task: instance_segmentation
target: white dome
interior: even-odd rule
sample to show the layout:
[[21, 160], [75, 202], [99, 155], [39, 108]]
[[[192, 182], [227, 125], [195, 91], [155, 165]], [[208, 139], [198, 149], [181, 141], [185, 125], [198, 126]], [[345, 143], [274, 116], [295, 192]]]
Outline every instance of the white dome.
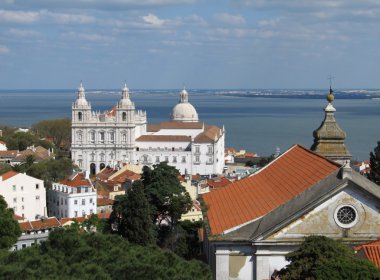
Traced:
[[134, 106], [133, 102], [130, 100], [129, 95], [129, 90], [126, 84], [125, 84], [123, 89], [122, 90], [122, 97], [120, 101], [119, 102], [119, 107], [122, 108], [133, 106]]
[[173, 121], [192, 122], [198, 122], [198, 115], [193, 105], [189, 103], [179, 103], [173, 108], [171, 118]]
[[82, 81], [81, 80], [78, 90], [77, 94], [78, 94], [77, 100], [76, 100], [75, 104], [78, 108], [78, 106], [85, 107], [89, 105], [85, 97], [85, 89], [84, 89]]
[[77, 99], [75, 103], [75, 104], [78, 108], [79, 106], [86, 107], [88, 106], [88, 103], [86, 99], [82, 98], [78, 99]]

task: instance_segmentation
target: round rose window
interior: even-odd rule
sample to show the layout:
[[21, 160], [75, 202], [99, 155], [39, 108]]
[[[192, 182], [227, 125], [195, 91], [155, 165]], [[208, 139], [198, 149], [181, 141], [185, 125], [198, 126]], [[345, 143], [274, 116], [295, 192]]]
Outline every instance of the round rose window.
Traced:
[[353, 207], [349, 205], [345, 205], [341, 206], [336, 209], [334, 217], [336, 222], [340, 227], [347, 228], [353, 227], [356, 224], [358, 216], [357, 214], [357, 210]]

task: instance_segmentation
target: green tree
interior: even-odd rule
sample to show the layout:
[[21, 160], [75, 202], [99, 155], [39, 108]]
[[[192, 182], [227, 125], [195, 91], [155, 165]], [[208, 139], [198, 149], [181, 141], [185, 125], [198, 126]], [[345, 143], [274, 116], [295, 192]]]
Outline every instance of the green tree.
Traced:
[[374, 151], [370, 153], [370, 164], [369, 162], [370, 167], [370, 171], [368, 175], [368, 179], [369, 179], [380, 186], [380, 140], [379, 142], [378, 140], [377, 145], [374, 149]]
[[0, 194], [0, 249], [8, 249], [12, 247], [16, 242], [18, 238], [21, 234], [21, 231], [17, 221], [13, 219], [13, 211], [14, 210], [7, 208], [7, 204], [6, 202]]
[[131, 189], [129, 189], [126, 195], [126, 206], [123, 210], [122, 215], [122, 223], [125, 223], [122, 227], [123, 231], [121, 234], [129, 241], [136, 244], [143, 245], [151, 244], [155, 243], [154, 230], [151, 215], [150, 207], [147, 199], [145, 196], [143, 189], [143, 185], [141, 181], [135, 181]]
[[7, 144], [7, 148], [10, 150], [17, 150], [22, 151], [26, 149], [36, 143], [38, 140], [34, 135], [28, 132], [18, 132], [8, 135], [5, 139], [5, 140]]
[[116, 235], [92, 233], [86, 233], [72, 228], [67, 229], [57, 229], [50, 233], [48, 240], [40, 246], [36, 246], [12, 253], [4, 252], [0, 257], [0, 279], [128, 279], [168, 279], [172, 280], [211, 279], [211, 274], [207, 265], [198, 261], [186, 261], [169, 251], [164, 251], [156, 246], [142, 246], [130, 243], [121, 237]]
[[154, 165], [152, 170], [146, 166], [143, 167], [142, 181], [144, 186], [144, 190], [152, 211], [153, 223], [160, 225], [164, 221], [170, 224], [170, 228], [174, 228], [176, 224], [181, 217], [181, 215], [187, 212], [191, 208], [192, 204], [191, 198], [184, 188], [180, 183], [178, 179], [179, 171], [165, 162], [159, 163], [161, 164]]
[[367, 261], [356, 259], [353, 250], [340, 242], [328, 238], [323, 236], [311, 236], [306, 238], [298, 250], [290, 253], [286, 256], [286, 260], [291, 262], [284, 269], [280, 271], [281, 279], [286, 280], [307, 279], [311, 280], [322, 279], [334, 279], [338, 280], [355, 279], [367, 280], [374, 279], [380, 279], [380, 273], [373, 264]]
[[12, 170], [12, 169], [9, 165], [4, 163], [0, 163], [0, 174], [3, 174], [7, 172]]
[[44, 120], [32, 125], [32, 129], [36, 134], [42, 138], [52, 138], [54, 145], [59, 148], [63, 146], [66, 151], [70, 147], [71, 137], [71, 120], [67, 118], [63, 118], [65, 119], [60, 119]]

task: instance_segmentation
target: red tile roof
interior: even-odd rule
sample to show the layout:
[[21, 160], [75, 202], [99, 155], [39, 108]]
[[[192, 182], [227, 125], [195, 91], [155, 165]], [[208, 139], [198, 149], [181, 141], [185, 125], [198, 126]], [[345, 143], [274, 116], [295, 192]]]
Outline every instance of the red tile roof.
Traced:
[[0, 144], [2, 144], [6, 145], [6, 142], [5, 142], [1, 140], [0, 139]]
[[72, 177], [66, 178], [59, 183], [63, 184], [67, 186], [75, 187], [88, 186], [92, 186], [92, 185], [89, 179], [86, 179], [84, 174], [82, 173], [78, 173]]
[[189, 142], [191, 141], [191, 137], [189, 136], [185, 136], [179, 135], [181, 136], [173, 135], [143, 135], [136, 139], [136, 142]]
[[97, 198], [97, 206], [101, 206], [112, 205], [114, 201], [114, 200], [107, 198]]
[[219, 128], [215, 126], [210, 125], [206, 125], [204, 131], [195, 137], [194, 140], [195, 143], [211, 143], [219, 139], [222, 135], [223, 134], [222, 129]]
[[14, 158], [18, 155], [18, 151], [16, 150], [7, 150], [5, 151], [0, 151], [0, 158]]
[[47, 219], [41, 220], [30, 221], [24, 222], [19, 223], [19, 224], [21, 231], [25, 232], [26, 231], [35, 231], [39, 230], [55, 228], [61, 226], [61, 224], [57, 218], [56, 217], [52, 217]]
[[2, 176], [2, 180], [4, 181], [12, 177], [17, 175], [18, 174], [20, 173], [13, 171], [9, 171], [1, 175], [0, 176]]
[[159, 124], [148, 124], [147, 127], [147, 131], [150, 132], [156, 132], [160, 130], [161, 129], [202, 129], [202, 128], [204, 124], [199, 122], [180, 122], [172, 121], [170, 122], [163, 122]]
[[207, 182], [208, 186], [214, 189], [218, 189], [226, 186], [232, 183], [231, 181], [224, 177], [219, 177], [217, 178], [207, 179]]
[[222, 188], [203, 195], [204, 200], [207, 207], [207, 217], [212, 234], [219, 234], [227, 230], [258, 218], [264, 215], [293, 198], [340, 168], [340, 165], [329, 160], [299, 145], [294, 145], [290, 149], [257, 173]]
[[130, 170], [125, 170], [125, 171], [118, 175], [113, 178], [112, 180], [116, 182], [121, 184], [125, 182], [126, 182], [127, 179], [129, 179], [133, 181], [141, 179], [141, 175], [134, 172]]
[[376, 241], [369, 242], [369, 243], [357, 246], [354, 248], [358, 251], [363, 250], [365, 254], [366, 258], [374, 264], [375, 264], [377, 268], [380, 268], [380, 240], [376, 240]]

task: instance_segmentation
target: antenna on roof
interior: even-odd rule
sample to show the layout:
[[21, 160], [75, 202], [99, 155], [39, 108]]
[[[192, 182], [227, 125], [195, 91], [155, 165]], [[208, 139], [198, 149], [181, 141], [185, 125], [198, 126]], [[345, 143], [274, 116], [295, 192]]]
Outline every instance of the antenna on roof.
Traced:
[[332, 88], [332, 80], [336, 78], [335, 77], [334, 78], [330, 72], [330, 74], [328, 78], [330, 82], [330, 92]]

